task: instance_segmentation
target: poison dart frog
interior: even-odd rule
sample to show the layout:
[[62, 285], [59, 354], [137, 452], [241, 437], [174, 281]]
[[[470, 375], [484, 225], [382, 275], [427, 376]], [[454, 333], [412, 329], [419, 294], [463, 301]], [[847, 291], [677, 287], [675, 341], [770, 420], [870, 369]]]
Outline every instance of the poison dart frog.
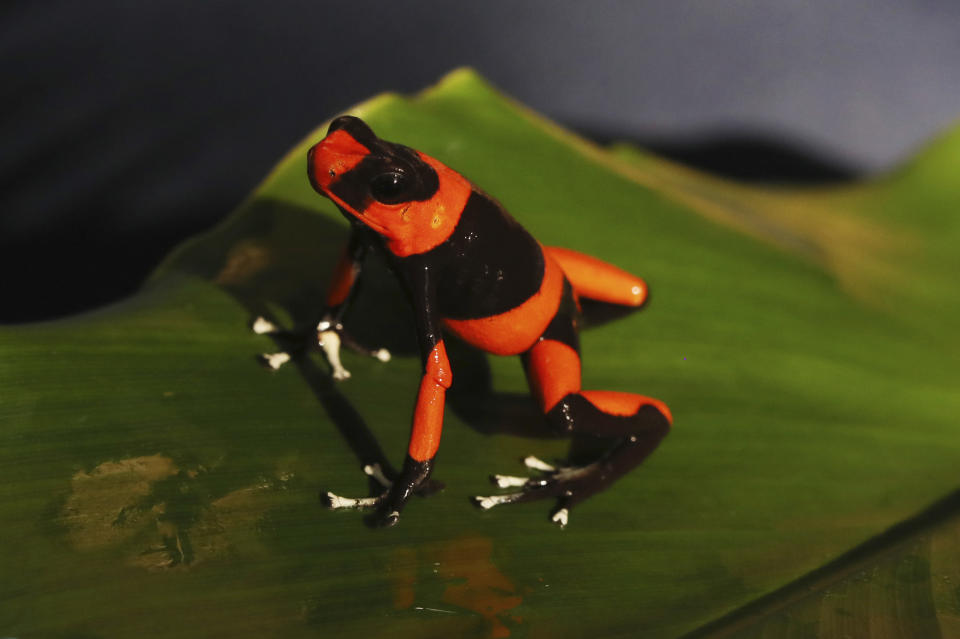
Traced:
[[354, 500], [326, 492], [325, 499], [329, 507], [371, 507], [379, 525], [394, 526], [409, 498], [425, 485], [434, 467], [443, 423], [445, 394], [454, 380], [443, 337], [446, 332], [481, 350], [498, 355], [520, 355], [532, 393], [549, 425], [560, 434], [585, 433], [611, 442], [607, 452], [587, 465], [556, 467], [530, 455], [524, 461], [536, 477], [491, 476], [496, 485], [514, 492], [473, 498], [482, 509], [546, 498], [558, 500], [550, 519], [565, 527], [572, 507], [616, 481], [648, 457], [672, 427], [672, 416], [664, 402], [633, 393], [582, 389], [578, 333], [579, 299], [583, 298], [632, 307], [644, 305], [649, 291], [642, 279], [586, 254], [540, 244], [494, 199], [457, 172], [422, 152], [378, 138], [363, 120], [344, 115], [331, 122], [326, 137], [308, 151], [308, 177], [315, 191], [333, 202], [352, 224], [349, 242], [334, 272], [323, 318], [316, 327], [337, 377], [346, 377], [337, 354], [340, 336], [346, 338], [341, 321], [361, 272], [364, 257], [370, 249], [382, 251], [412, 303], [423, 370], [406, 457], [400, 474], [391, 481], [376, 469], [366, 469], [385, 486], [382, 495]]

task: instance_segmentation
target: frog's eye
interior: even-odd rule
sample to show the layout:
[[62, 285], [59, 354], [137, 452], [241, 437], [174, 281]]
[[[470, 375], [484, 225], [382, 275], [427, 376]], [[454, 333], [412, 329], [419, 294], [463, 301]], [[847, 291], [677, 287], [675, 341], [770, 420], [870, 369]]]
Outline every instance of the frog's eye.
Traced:
[[393, 204], [401, 202], [405, 200], [411, 181], [407, 175], [398, 171], [389, 171], [375, 176], [370, 183], [370, 191], [372, 196], [381, 203], [388, 204]]

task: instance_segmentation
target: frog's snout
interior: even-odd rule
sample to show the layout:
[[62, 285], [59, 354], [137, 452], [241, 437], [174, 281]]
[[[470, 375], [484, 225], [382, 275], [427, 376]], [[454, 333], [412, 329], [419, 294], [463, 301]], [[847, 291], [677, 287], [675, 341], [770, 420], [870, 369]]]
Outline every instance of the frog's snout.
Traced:
[[[322, 154], [317, 153], [317, 149], [324, 143], [322, 141], [309, 149], [307, 156], [307, 174], [312, 187], [320, 194], [326, 196], [325, 190], [329, 185], [331, 180], [329, 175], [329, 171], [324, 170], [319, 164], [319, 160]], [[325, 174], [328, 179], [322, 179]]]
[[350, 116], [345, 116], [334, 121], [326, 137], [313, 146], [308, 152], [308, 174], [313, 188], [322, 194], [327, 195], [332, 185], [370, 154], [369, 149], [358, 141], [346, 128], [333, 129], [336, 123]]
[[349, 149], [346, 152], [338, 138], [344, 134], [332, 137], [328, 136], [310, 148], [307, 155], [308, 173], [312, 187], [321, 194], [327, 196], [330, 188], [337, 179], [350, 168], [351, 163], [344, 155], [350, 155]]

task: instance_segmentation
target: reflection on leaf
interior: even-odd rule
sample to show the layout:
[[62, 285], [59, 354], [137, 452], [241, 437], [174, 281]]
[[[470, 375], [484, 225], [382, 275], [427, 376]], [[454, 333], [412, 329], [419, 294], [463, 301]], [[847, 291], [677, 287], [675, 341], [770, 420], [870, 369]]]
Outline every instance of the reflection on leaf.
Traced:
[[[485, 636], [497, 639], [511, 636], [510, 627], [523, 622], [521, 617], [510, 612], [524, 602], [514, 583], [493, 563], [493, 541], [488, 537], [464, 537], [437, 544], [424, 545], [420, 550], [405, 547], [396, 549], [388, 569], [394, 581], [394, 608], [444, 614], [453, 611], [429, 606], [429, 602], [419, 605], [417, 595], [418, 574], [428, 568], [431, 574], [426, 581], [431, 582], [439, 581], [442, 587], [442, 602], [480, 615], [485, 621]], [[425, 589], [429, 590], [431, 586], [429, 582]]]
[[449, 584], [444, 591], [443, 601], [478, 613], [484, 617], [490, 625], [490, 637], [499, 638], [510, 636], [510, 632], [505, 622], [509, 620], [516, 623], [522, 622], [522, 617], [510, 615], [509, 611], [522, 604], [523, 598], [517, 594], [516, 587], [492, 562], [492, 540], [488, 538], [465, 538], [446, 543], [439, 549], [437, 564], [441, 578], [462, 582]]

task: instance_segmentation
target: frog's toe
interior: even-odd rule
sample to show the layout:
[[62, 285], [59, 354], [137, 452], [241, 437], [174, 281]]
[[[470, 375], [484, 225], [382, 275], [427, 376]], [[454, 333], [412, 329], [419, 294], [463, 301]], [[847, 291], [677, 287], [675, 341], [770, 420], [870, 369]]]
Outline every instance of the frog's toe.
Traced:
[[506, 494], [485, 496], [475, 496], [471, 498], [472, 502], [477, 506], [483, 510], [489, 510], [496, 506], [509, 503], [513, 503], [521, 500], [523, 493], [510, 493]]
[[565, 528], [568, 523], [569, 519], [569, 509], [566, 507], [560, 507], [554, 511], [551, 517], [551, 521], [559, 525], [561, 529]]
[[262, 316], [257, 316], [251, 323], [250, 329], [256, 334], [261, 335], [267, 335], [280, 332], [282, 330], [275, 323]]
[[604, 465], [599, 462], [582, 466], [567, 466], [553, 465], [533, 456], [528, 456], [522, 460], [527, 467], [540, 473], [540, 475], [531, 477], [495, 474], [490, 476], [491, 482], [501, 489], [519, 489], [514, 492], [485, 496], [472, 497], [474, 504], [485, 511], [500, 505], [533, 501], [544, 499], [558, 499], [557, 504], [549, 519], [564, 529], [569, 521], [570, 511], [573, 506], [601, 490], [608, 484]]
[[326, 491], [320, 494], [321, 501], [326, 507], [333, 510], [346, 509], [354, 509], [376, 507], [382, 500], [382, 496], [375, 497], [351, 498], [338, 495], [328, 491]]
[[472, 498], [473, 503], [482, 510], [489, 510], [499, 505], [525, 502], [543, 498], [554, 497], [559, 497], [559, 506], [552, 511], [550, 519], [562, 529], [566, 527], [569, 521], [570, 508], [567, 503], [566, 490], [562, 482], [552, 482], [548, 480], [530, 480], [537, 482], [534, 487], [526, 488], [522, 491], [497, 495], [481, 496], [476, 496]]
[[474, 503], [484, 510], [488, 510], [498, 505], [509, 503], [514, 503], [555, 496], [562, 492], [563, 480], [573, 469], [565, 467], [555, 466], [530, 454], [522, 460], [525, 466], [542, 474], [538, 477], [493, 474], [489, 476], [491, 483], [502, 489], [513, 488], [521, 488], [520, 492], [509, 493], [489, 496], [477, 496], [473, 498]]
[[490, 476], [490, 481], [498, 487], [500, 488], [523, 487], [527, 486], [527, 484], [533, 480], [529, 477], [494, 474]]
[[338, 331], [340, 343], [345, 347], [354, 352], [364, 356], [368, 356], [383, 362], [389, 362], [392, 358], [391, 352], [387, 349], [382, 347], [378, 348], [370, 348], [360, 343], [349, 333], [341, 327]]
[[277, 370], [291, 360], [291, 356], [288, 352], [282, 351], [281, 352], [271, 353], [263, 353], [258, 356], [258, 358], [262, 365], [272, 370]]
[[365, 474], [372, 478], [385, 488], [390, 488], [393, 482], [385, 475], [380, 464], [378, 463], [364, 465], [363, 470]]
[[532, 455], [529, 455], [523, 459], [524, 465], [531, 469], [543, 472], [550, 473], [556, 472], [559, 468], [542, 460]]

